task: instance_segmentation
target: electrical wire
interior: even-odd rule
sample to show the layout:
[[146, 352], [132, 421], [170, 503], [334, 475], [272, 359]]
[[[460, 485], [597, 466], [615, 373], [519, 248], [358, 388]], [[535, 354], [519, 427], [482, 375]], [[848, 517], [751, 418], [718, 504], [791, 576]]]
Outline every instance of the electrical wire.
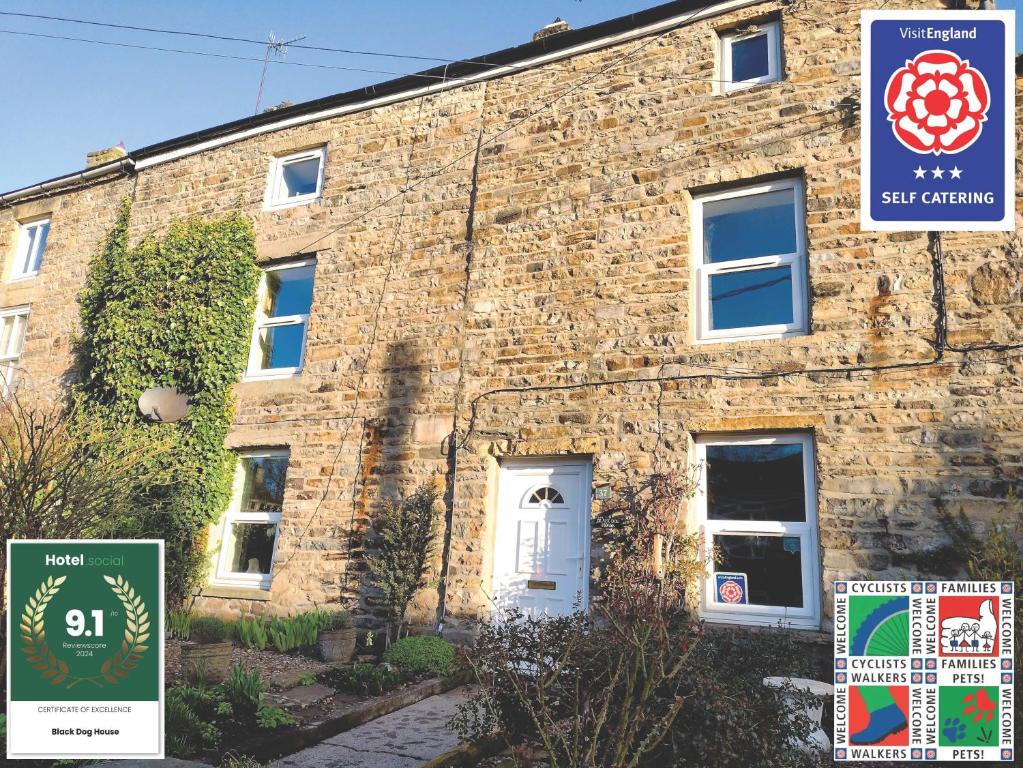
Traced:
[[[256, 45], [265, 48], [268, 41], [236, 36], [124, 24], [58, 16], [20, 12], [0, 11], [0, 16], [5, 16], [86, 25], [104, 28], [191, 37], [227, 42]], [[508, 64], [482, 61], [481, 57], [465, 59], [426, 55], [394, 53], [370, 50], [321, 46], [299, 43], [291, 43], [286, 47], [295, 49], [349, 55], [432, 62], [439, 64], [476, 66], [494, 68], [514, 68], [515, 64]], [[441, 75], [429, 75], [421, 72], [413, 73], [404, 73], [381, 70], [299, 63], [300, 66], [319, 66], [350, 71], [453, 80], [460, 79]], [[655, 78], [670, 80], [735, 84], [740, 81], [713, 78], [670, 75], [651, 75]], [[136, 47], [159, 51], [208, 55], [250, 61], [258, 60], [250, 57], [220, 56], [203, 52], [123, 44], [127, 47]], [[115, 45], [109, 42], [70, 37], [50, 36], [57, 39]], [[6, 34], [22, 34], [45, 37], [41, 34], [6, 30]], [[788, 83], [800, 87], [820, 87], [815, 83]], [[858, 75], [835, 74], [836, 77], [849, 77]], [[560, 68], [561, 71], [574, 72], [572, 68]], [[558, 68], [550, 64], [544, 64], [545, 68]], [[689, 17], [680, 21], [680, 25], [688, 21]]]

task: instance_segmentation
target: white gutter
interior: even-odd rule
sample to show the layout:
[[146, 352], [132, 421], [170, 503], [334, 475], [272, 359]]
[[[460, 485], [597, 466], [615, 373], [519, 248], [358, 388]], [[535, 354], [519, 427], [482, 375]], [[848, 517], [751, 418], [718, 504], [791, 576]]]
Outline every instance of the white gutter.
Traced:
[[626, 42], [747, 6], [763, 3], [768, 0], [724, 0], [716, 5], [673, 17], [641, 27], [514, 63], [493, 68], [470, 76], [443, 81], [419, 88], [411, 89], [386, 96], [297, 116], [235, 132], [138, 160], [136, 166], [138, 170], [259, 135], [410, 99], [462, 86], [466, 84], [493, 79], [598, 49]]
[[79, 172], [57, 178], [31, 186], [16, 190], [0, 195], [0, 209], [9, 207], [18, 201], [33, 197], [46, 196], [50, 193], [76, 184], [90, 181], [114, 172], [129, 173], [135, 168], [135, 161], [128, 157], [123, 157], [110, 162]]

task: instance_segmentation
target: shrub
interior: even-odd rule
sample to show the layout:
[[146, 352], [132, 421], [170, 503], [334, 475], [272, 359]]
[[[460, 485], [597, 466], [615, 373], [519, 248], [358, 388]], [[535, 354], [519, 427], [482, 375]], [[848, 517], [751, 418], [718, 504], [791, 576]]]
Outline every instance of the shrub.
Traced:
[[193, 619], [191, 612], [170, 610], [166, 614], [166, 628], [168, 636], [182, 640], [189, 640], [191, 631], [191, 623]]
[[332, 683], [344, 689], [365, 695], [378, 695], [398, 687], [402, 683], [400, 674], [386, 666], [360, 662], [355, 662], [352, 666], [339, 669], [331, 678]]
[[386, 651], [383, 656], [384, 661], [400, 668], [404, 673], [413, 677], [445, 677], [456, 670], [455, 651], [452, 645], [439, 637], [429, 636], [411, 636], [399, 640]]
[[[802, 716], [789, 721], [779, 698], [780, 691], [763, 686], [763, 678], [769, 676], [814, 676], [804, 648], [798, 646], [790, 633], [777, 629], [751, 631], [718, 629], [707, 633], [687, 661], [679, 690], [686, 703], [683, 715], [676, 719], [663, 745], [652, 757], [651, 764], [698, 768], [746, 768], [751, 765], [768, 765], [778, 768], [800, 768], [818, 765], [816, 757], [792, 748], [791, 744], [806, 737], [810, 727], [810, 721]], [[788, 689], [785, 693], [798, 703], [810, 697]]]
[[478, 693], [460, 708], [454, 724], [463, 737], [476, 738], [496, 729], [539, 746], [549, 766], [585, 766], [589, 768], [634, 768], [648, 760], [669, 734], [684, 703], [680, 691], [685, 667], [700, 634], [684, 607], [687, 586], [703, 568], [698, 537], [684, 535], [683, 502], [692, 496], [692, 480], [661, 476], [625, 499], [618, 513], [628, 524], [629, 536], [603, 543], [608, 554], [601, 576], [602, 594], [589, 613], [578, 612], [564, 617], [533, 617], [509, 610], [501, 621], [482, 623], [477, 640], [465, 657], [480, 683]]
[[168, 754], [180, 757], [189, 757], [206, 747], [213, 746], [221, 736], [221, 730], [210, 721], [215, 712], [216, 696], [208, 689], [189, 686], [176, 686], [167, 690], [165, 705], [165, 721], [167, 733], [166, 746]]
[[190, 639], [201, 644], [207, 644], [223, 642], [228, 636], [228, 624], [223, 620], [214, 616], [199, 616], [192, 620], [190, 626]]
[[204, 748], [213, 746], [226, 735], [250, 734], [253, 728], [271, 729], [295, 724], [295, 719], [282, 709], [264, 703], [263, 682], [257, 669], [249, 672], [236, 665], [226, 681], [216, 686], [178, 686], [168, 690], [166, 698], [167, 748], [170, 754], [177, 757], [189, 757]]
[[383, 601], [396, 625], [396, 636], [400, 639], [408, 607], [417, 592], [425, 586], [429, 563], [435, 552], [437, 539], [436, 517], [432, 509], [439, 495], [433, 484], [427, 483], [415, 489], [412, 494], [396, 502], [387, 501], [375, 524], [378, 535], [376, 552], [368, 556], [367, 563], [373, 582], [383, 593]]
[[332, 611], [326, 614], [323, 630], [337, 631], [338, 630], [350, 629], [353, 625], [351, 614], [348, 611], [341, 610], [337, 611]]

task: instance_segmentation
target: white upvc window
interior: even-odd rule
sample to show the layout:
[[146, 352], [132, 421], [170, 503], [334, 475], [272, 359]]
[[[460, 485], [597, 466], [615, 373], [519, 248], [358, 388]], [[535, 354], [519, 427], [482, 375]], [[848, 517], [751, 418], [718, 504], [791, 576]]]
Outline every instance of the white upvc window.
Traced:
[[780, 81], [782, 77], [781, 40], [781, 22], [775, 21], [752, 26], [749, 30], [739, 30], [721, 35], [721, 69], [722, 91], [727, 92], [750, 87], [758, 84]]
[[284, 262], [266, 267], [259, 287], [256, 316], [246, 376], [247, 379], [284, 378], [296, 375], [302, 369], [306, 337], [314, 287], [315, 259], [303, 259], [295, 261]]
[[319, 147], [288, 155], [274, 158], [271, 162], [265, 196], [265, 209], [279, 209], [304, 204], [320, 198], [323, 183], [326, 147]]
[[21, 224], [10, 279], [15, 280], [29, 278], [36, 276], [41, 266], [50, 227], [50, 218], [44, 218]]
[[273, 564], [277, 546], [289, 457], [288, 450], [255, 450], [239, 453], [231, 500], [223, 520], [221, 542], [213, 581], [218, 584], [268, 589], [271, 585]]
[[736, 340], [801, 335], [807, 332], [806, 245], [803, 185], [798, 179], [778, 181], [697, 196], [693, 201], [693, 251], [696, 268], [695, 312], [697, 341]]
[[20, 370], [20, 359], [23, 349], [30, 309], [26, 306], [0, 310], [0, 399], [4, 399], [15, 388]]
[[[705, 538], [708, 576], [701, 596], [701, 615], [708, 621], [762, 625], [782, 625], [800, 628], [819, 628], [820, 619], [820, 567], [818, 545], [816, 491], [812, 437], [807, 434], [751, 434], [701, 437], [696, 440], [694, 461], [698, 463], [700, 482], [694, 501], [696, 523]], [[717, 575], [721, 574], [723, 583], [744, 584], [744, 599], [736, 600], [740, 590], [724, 588], [725, 600], [719, 593]]]

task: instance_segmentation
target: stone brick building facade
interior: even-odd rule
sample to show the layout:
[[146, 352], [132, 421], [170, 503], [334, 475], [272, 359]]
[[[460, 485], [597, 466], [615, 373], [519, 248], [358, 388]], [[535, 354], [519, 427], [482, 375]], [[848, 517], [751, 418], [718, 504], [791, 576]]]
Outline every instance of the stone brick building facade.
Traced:
[[[150, 147], [61, 179], [0, 197], [0, 309], [27, 308], [27, 333], [19, 360], [23, 387], [62, 387], [74, 367], [69, 342], [77, 326], [76, 294], [123, 197], [132, 198], [135, 237], [179, 217], [242, 211], [255, 223], [260, 260], [270, 265], [298, 255], [316, 264], [301, 370], [286, 377], [248, 377], [239, 383], [231, 448], [286, 450], [287, 476], [270, 588], [210, 584], [199, 601], [203, 610], [287, 612], [361, 596], [370, 621], [361, 560], [366, 523], [381, 499], [433, 478], [444, 489], [444, 553], [436, 565], [436, 584], [417, 600], [417, 620], [461, 631], [490, 607], [496, 575], [540, 539], [526, 508], [553, 506], [526, 498], [540, 479], [574, 466], [579, 549], [557, 555], [581, 570], [590, 560], [589, 520], [608, 502], [590, 496], [591, 485], [617, 493], [656, 473], [688, 468], [706, 439], [770, 440], [803, 452], [807, 529], [746, 527], [746, 565], [801, 560], [804, 609], [794, 625], [828, 632], [831, 582], [840, 578], [897, 578], [912, 569], [903, 555], [943, 544], [939, 507], [986, 522], [1023, 481], [1023, 366], [1017, 346], [1023, 339], [1023, 244], [1018, 233], [863, 233], [859, 227], [859, 12], [868, 2], [679, 1], [615, 22], [553, 35], [505, 52], [361, 91], [287, 108]], [[701, 339], [697, 202], [748, 186], [774, 191], [781, 182], [795, 211], [802, 319], [777, 332]], [[318, 191], [301, 204], [274, 206], [268, 176], [285, 156], [323, 147]], [[766, 29], [777, 77], [735, 88], [723, 74], [725, 46]], [[10, 281], [23, 225], [45, 217], [51, 222], [38, 275]], [[894, 0], [887, 7], [950, 7], [941, 0]], [[945, 313], [935, 287], [937, 266], [943, 267]], [[523, 477], [526, 496], [501, 495]], [[522, 513], [504, 525], [505, 504]], [[730, 72], [742, 66], [731, 48]], [[1017, 66], [1017, 111], [1023, 81]], [[707, 524], [694, 508], [692, 526]]]

